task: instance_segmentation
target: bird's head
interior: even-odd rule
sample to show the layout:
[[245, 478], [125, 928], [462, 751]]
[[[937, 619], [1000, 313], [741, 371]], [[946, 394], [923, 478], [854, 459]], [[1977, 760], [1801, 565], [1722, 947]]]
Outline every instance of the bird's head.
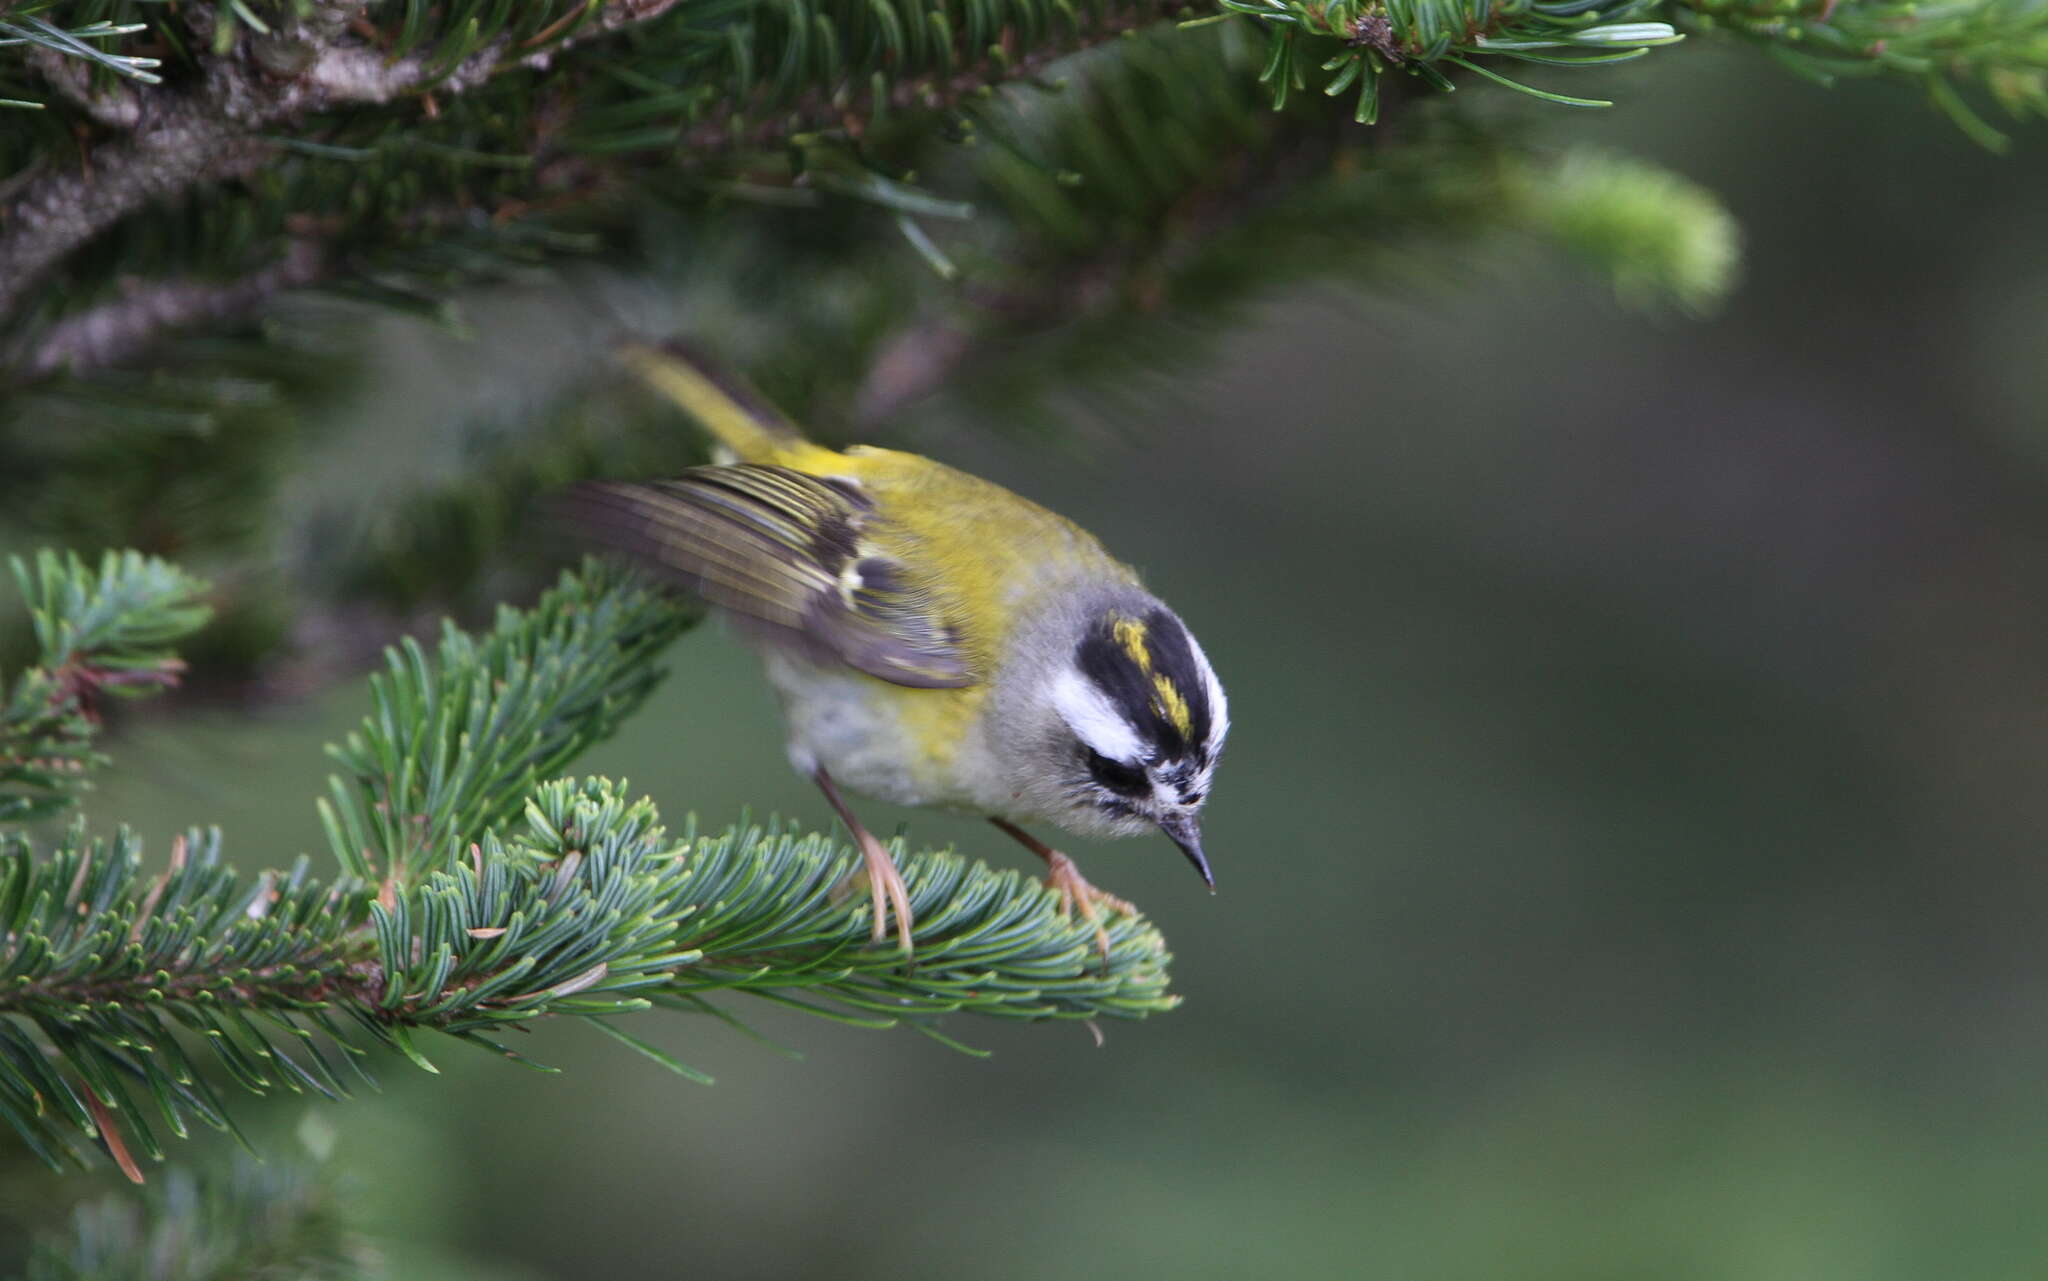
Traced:
[[1198, 814], [1207, 798], [1229, 725], [1224, 691], [1200, 646], [1173, 612], [1155, 602], [1136, 609], [1120, 607], [1086, 618], [1066, 660], [1053, 668], [1049, 690], [1061, 735], [1063, 797], [1073, 816], [1069, 826], [1104, 834], [1132, 835], [1156, 825], [1178, 845], [1213, 890], [1214, 883], [1201, 843]]

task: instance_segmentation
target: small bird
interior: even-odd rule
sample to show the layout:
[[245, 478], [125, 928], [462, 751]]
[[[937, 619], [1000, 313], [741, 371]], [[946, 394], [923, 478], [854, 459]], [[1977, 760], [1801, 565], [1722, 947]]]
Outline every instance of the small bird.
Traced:
[[1081, 527], [998, 486], [916, 454], [866, 446], [835, 450], [814, 443], [742, 380], [681, 344], [628, 347], [624, 358], [658, 390], [700, 421], [734, 459], [650, 482], [588, 481], [568, 491], [565, 514], [587, 534], [698, 593], [750, 637], [781, 700], [793, 768], [814, 780], [852, 834], [865, 859], [874, 942], [885, 941], [891, 911], [902, 953], [911, 954], [914, 918], [905, 884], [885, 847], [858, 821], [841, 788], [896, 803], [978, 813], [1044, 859], [1063, 914], [1082, 913], [1106, 959], [1110, 942], [1100, 911], [1135, 909], [1089, 884], [1068, 857], [1030, 835], [1022, 824], [1042, 822], [1093, 838], [1165, 831], [1214, 890], [1197, 823], [1229, 728], [1225, 693], [1203, 651], [1180, 619]]

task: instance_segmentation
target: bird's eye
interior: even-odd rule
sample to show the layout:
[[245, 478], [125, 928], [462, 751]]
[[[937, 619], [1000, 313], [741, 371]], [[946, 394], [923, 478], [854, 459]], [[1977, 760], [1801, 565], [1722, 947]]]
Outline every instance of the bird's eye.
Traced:
[[1136, 795], [1149, 790], [1151, 785], [1146, 771], [1141, 767], [1110, 759], [1091, 748], [1084, 748], [1086, 764], [1095, 781], [1108, 790], [1125, 795]]

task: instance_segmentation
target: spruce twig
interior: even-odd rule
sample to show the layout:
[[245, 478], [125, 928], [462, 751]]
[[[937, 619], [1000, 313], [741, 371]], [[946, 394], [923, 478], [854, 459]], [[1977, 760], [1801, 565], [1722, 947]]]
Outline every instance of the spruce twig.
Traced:
[[[401, 183], [432, 156], [504, 163], [490, 225], [602, 200], [620, 189], [629, 168], [672, 158], [698, 164], [737, 149], [751, 153], [810, 137], [858, 139], [888, 118], [946, 113], [1005, 82], [1034, 79], [1067, 53], [1106, 42], [1178, 10], [1181, 0], [1112, 0], [1054, 12], [1046, 0], [1010, 0], [999, 31], [975, 18], [940, 43], [915, 28], [929, 15], [910, 7], [863, 37], [872, 71], [836, 64], [825, 81], [794, 79], [788, 68], [832, 55], [824, 38], [804, 27], [740, 24], [716, 1], [634, 0], [587, 9], [577, 6], [532, 32], [508, 31], [451, 62], [442, 43], [397, 58], [369, 39], [363, 3], [292, 20], [247, 56], [199, 59], [196, 82], [137, 90], [120, 101], [121, 127], [96, 140], [75, 164], [21, 171], [17, 190], [0, 194], [0, 321], [19, 318], [37, 299], [30, 286], [143, 207], [281, 166], [319, 171], [294, 185], [325, 193], [320, 203], [263, 201], [267, 220], [288, 222], [267, 245], [249, 247], [227, 283], [177, 279], [92, 298], [69, 317], [1, 346], [0, 358], [21, 377], [90, 370], [139, 350], [145, 337], [195, 317], [224, 324], [284, 289], [367, 269], [336, 240], [388, 242], [444, 236], [473, 224], [480, 191], [458, 182], [442, 202], [407, 201], [381, 218], [355, 194], [385, 184], [365, 159], [377, 156]], [[578, 47], [634, 27], [655, 26], [687, 65], [701, 60], [698, 20], [730, 30], [734, 51], [780, 46], [777, 83], [756, 83], [746, 51], [731, 68], [705, 67], [697, 88], [621, 73]], [[402, 99], [427, 102], [427, 120], [336, 110], [353, 104], [388, 108]], [[68, 98], [103, 115], [112, 89], [81, 86], [67, 69]], [[865, 4], [851, 4], [824, 28], [854, 34], [877, 21]], [[509, 73], [544, 71], [562, 93], [505, 88]], [[350, 237], [318, 234], [336, 221], [337, 202]], [[351, 163], [363, 169], [359, 183], [345, 177]]]
[[463, 94], [508, 67], [544, 68], [563, 48], [652, 19], [672, 7], [677, 0], [619, 0], [597, 7], [595, 17], [535, 49], [507, 34], [486, 43], [449, 66], [424, 53], [393, 60], [352, 33], [351, 26], [369, 7], [368, 0], [344, 0], [283, 24], [263, 55], [205, 60], [203, 81], [191, 89], [161, 90], [138, 113], [134, 130], [95, 149], [94, 161], [75, 171], [57, 171], [33, 179], [13, 202], [0, 235], [0, 318], [13, 314], [28, 291], [69, 254], [149, 202], [176, 199], [197, 185], [247, 177], [273, 157], [277, 146], [262, 134], [273, 126], [337, 107], [386, 104], [432, 85], [447, 94]]
[[[383, 282], [419, 246], [467, 242], [475, 262], [525, 251], [572, 215], [584, 231], [623, 193], [670, 174], [728, 175], [786, 168], [805, 183], [804, 166], [827, 155], [881, 173], [880, 139], [962, 118], [997, 85], [1040, 82], [1064, 58], [1175, 17], [1230, 21], [1261, 33], [1267, 56], [1239, 74], [1261, 82], [1276, 105], [1318, 88], [1356, 121], [1376, 120], [1391, 82], [1447, 89], [1466, 76], [1494, 80], [1554, 102], [1601, 106], [1602, 101], [1520, 83], [1510, 64], [1597, 70], [1677, 41], [1675, 25], [1739, 32], [1815, 79], [1875, 73], [1911, 79], [1975, 138], [1997, 146], [2003, 137], [1969, 101], [1980, 90], [2016, 115], [2048, 112], [2048, 14], [2032, 0], [1969, 0], [1931, 10], [1893, 0], [1457, 0], [1219, 0], [1221, 14], [1173, 0], [811, 0], [736, 7], [723, 0], [541, 0], [510, 7], [469, 0], [436, 7], [357, 0], [308, 8], [257, 0], [223, 9], [174, 10], [133, 0], [39, 0], [8, 23], [31, 48], [0, 48], [0, 97], [51, 90], [49, 120], [0, 145], [0, 362], [24, 379], [133, 359], [157, 336], [191, 324], [232, 325], [279, 292], [320, 282], [394, 294]], [[913, 221], [904, 234], [938, 263], [945, 252]], [[196, 198], [226, 207], [198, 219]], [[66, 13], [96, 21], [64, 32]]]
[[24, 347], [15, 367], [24, 377], [37, 378], [67, 370], [94, 370], [118, 364], [143, 352], [162, 335], [202, 326], [233, 327], [258, 307], [287, 291], [312, 285], [328, 277], [335, 265], [318, 238], [304, 235], [287, 242], [279, 259], [231, 281], [174, 280], [154, 282], [58, 321]]
[[[616, 1026], [616, 1018], [657, 1005], [703, 1013], [718, 992], [747, 994], [863, 1026], [910, 1025], [944, 1040], [932, 1020], [955, 1011], [1008, 1019], [1138, 1017], [1171, 1008], [1161, 936], [1138, 917], [1112, 918], [1108, 961], [1099, 961], [1092, 927], [1059, 914], [1056, 896], [1017, 872], [995, 872], [948, 852], [899, 852], [918, 918], [916, 970], [871, 943], [866, 896], [843, 891], [860, 855], [841, 842], [773, 826], [667, 836], [652, 804], [603, 779], [542, 781], [615, 726], [652, 687], [655, 657], [686, 621], [677, 606], [617, 573], [593, 567], [565, 578], [530, 611], [505, 610], [481, 639], [450, 627], [432, 659], [416, 644], [392, 650], [365, 727], [334, 753], [344, 769], [322, 811], [343, 875], [323, 882], [302, 858], [287, 869], [243, 878], [223, 861], [219, 832], [191, 830], [175, 842], [167, 868], [151, 871], [133, 834], [94, 839], [77, 826], [46, 850], [21, 835], [0, 833], [0, 1115], [51, 1165], [82, 1159], [81, 1140], [94, 1141], [133, 1178], [193, 1121], [232, 1130], [231, 1110], [201, 1060], [241, 1089], [347, 1095], [369, 1048], [384, 1047], [431, 1071], [429, 1032], [519, 1058], [500, 1038], [538, 1018], [578, 1016], [687, 1075], [700, 1076]], [[59, 594], [38, 625], [54, 637], [97, 637], [136, 671], [171, 626], [161, 596], [132, 595], [129, 610], [83, 591]]]
[[43, 552], [33, 567], [17, 558], [10, 561], [16, 582], [30, 608], [37, 651], [34, 661], [9, 684], [0, 683], [0, 823], [25, 821], [54, 814], [72, 803], [87, 771], [106, 759], [93, 749], [106, 697], [143, 697], [176, 685], [184, 665], [166, 648], [202, 625], [210, 611], [199, 601], [205, 587], [164, 562], [133, 553], [104, 555], [95, 571], [77, 556]]

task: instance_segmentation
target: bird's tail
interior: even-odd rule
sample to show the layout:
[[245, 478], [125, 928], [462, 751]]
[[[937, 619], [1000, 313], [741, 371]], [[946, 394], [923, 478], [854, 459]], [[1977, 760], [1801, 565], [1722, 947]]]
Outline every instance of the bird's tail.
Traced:
[[651, 385], [699, 421], [711, 435], [743, 461], [772, 462], [812, 449], [799, 428], [739, 375], [684, 342], [669, 339], [658, 346], [631, 342], [621, 352], [622, 359]]

